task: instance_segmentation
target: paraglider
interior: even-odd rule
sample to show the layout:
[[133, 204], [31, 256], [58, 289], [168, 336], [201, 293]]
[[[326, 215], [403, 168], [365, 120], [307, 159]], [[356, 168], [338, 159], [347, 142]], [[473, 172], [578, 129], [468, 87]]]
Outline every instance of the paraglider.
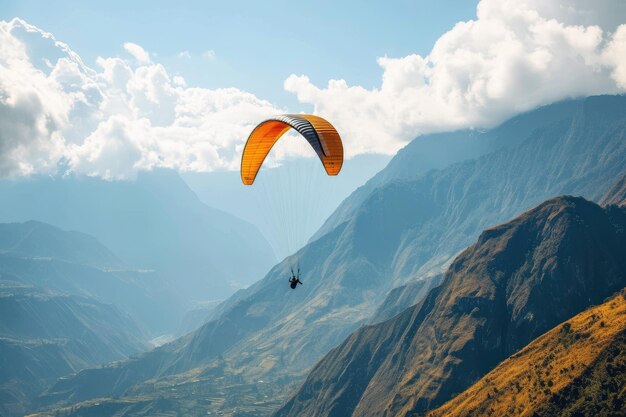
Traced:
[[[342, 141], [336, 129], [326, 120], [318, 116], [306, 114], [286, 114], [272, 117], [259, 123], [250, 134], [245, 144], [241, 161], [241, 179], [244, 185], [248, 186], [253, 185], [258, 174], [266, 158], [278, 140], [287, 132], [292, 129], [299, 133], [313, 150], [321, 162], [325, 171], [328, 176], [335, 176], [339, 174], [343, 164], [343, 146]], [[296, 211], [298, 206], [293, 200], [296, 193], [286, 196], [278, 196], [271, 192], [267, 192], [269, 201], [284, 202], [283, 206], [270, 211], [269, 215], [282, 216], [277, 219], [277, 227], [287, 234], [285, 238], [293, 254], [298, 248], [293, 243], [302, 241], [294, 238], [295, 231], [289, 229], [295, 226], [289, 221], [291, 216], [298, 216], [298, 221], [294, 223], [296, 228], [303, 228], [302, 220], [308, 220], [310, 213], [303, 213]], [[295, 290], [298, 284], [303, 285], [300, 279], [300, 267], [295, 275], [292, 268], [300, 263], [295, 257], [290, 256], [291, 267], [290, 287]], [[297, 190], [303, 192], [307, 198], [315, 198], [308, 189], [297, 186]], [[300, 209], [308, 209], [309, 204], [300, 204]], [[309, 180], [314, 176], [309, 175]], [[292, 179], [297, 183], [297, 178]], [[281, 191], [285, 193], [286, 189]]]
[[322, 163], [328, 175], [335, 176], [340, 172], [343, 162], [343, 147], [341, 139], [335, 128], [326, 120], [318, 116], [302, 114], [288, 114], [273, 117], [262, 122], [251, 133], [245, 145], [241, 162], [241, 177], [244, 185], [252, 185], [266, 157], [274, 145], [291, 127], [304, 137], [315, 151]]
[[293, 290], [294, 289], [297, 287], [298, 284], [304, 285], [303, 284], [300, 280], [300, 270], [298, 267], [298, 271], [297, 275], [295, 274], [294, 273], [292, 268], [291, 273], [291, 277], [289, 280], [290, 286]]

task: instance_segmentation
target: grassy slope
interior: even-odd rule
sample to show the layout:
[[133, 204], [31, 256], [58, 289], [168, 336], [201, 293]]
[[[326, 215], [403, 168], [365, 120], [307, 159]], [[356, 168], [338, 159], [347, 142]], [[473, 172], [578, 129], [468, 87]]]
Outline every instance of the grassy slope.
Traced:
[[492, 415], [497, 416], [513, 415], [524, 416], [617, 415], [624, 405], [626, 393], [626, 292], [622, 292], [603, 304], [581, 313], [538, 338], [521, 350], [504, 361], [497, 367], [467, 390], [428, 415], [432, 417], [451, 417]]

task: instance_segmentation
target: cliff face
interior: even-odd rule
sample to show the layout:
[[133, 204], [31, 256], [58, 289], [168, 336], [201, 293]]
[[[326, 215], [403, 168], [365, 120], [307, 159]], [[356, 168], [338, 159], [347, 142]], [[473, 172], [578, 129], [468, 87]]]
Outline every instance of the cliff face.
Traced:
[[581, 198], [559, 197], [546, 202], [508, 223], [484, 231], [477, 242], [456, 258], [446, 273], [442, 285], [431, 291], [422, 303], [385, 322], [358, 330], [317, 364], [298, 392], [275, 416], [386, 416], [413, 415], [436, 407], [464, 390], [503, 360], [546, 331], [626, 286], [626, 238], [622, 232], [626, 224], [626, 212], [613, 206], [606, 209]]
[[517, 353], [508, 358], [471, 387], [428, 415], [430, 417], [449, 417], [499, 415], [534, 416], [609, 416], [622, 414], [626, 398], [624, 391], [626, 384], [626, 291], [622, 292], [599, 306], [587, 310], [541, 336]]

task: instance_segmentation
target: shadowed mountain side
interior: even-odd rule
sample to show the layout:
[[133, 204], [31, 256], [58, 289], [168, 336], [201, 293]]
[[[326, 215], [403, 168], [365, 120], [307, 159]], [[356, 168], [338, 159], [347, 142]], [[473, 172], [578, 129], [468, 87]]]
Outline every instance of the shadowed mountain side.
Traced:
[[32, 340], [16, 339], [0, 337], [0, 416], [23, 416], [30, 408], [31, 398], [43, 390], [52, 382], [61, 375], [65, 375], [83, 367], [95, 364], [84, 360], [81, 356], [84, 346], [68, 346], [67, 340], [46, 340], [36, 339]]
[[622, 232], [626, 224], [626, 211], [612, 206], [605, 210], [581, 198], [559, 197], [548, 201], [506, 224], [484, 231], [477, 242], [456, 258], [446, 273], [442, 285], [432, 290], [422, 303], [385, 322], [358, 330], [317, 364], [297, 393], [275, 416], [401, 416], [418, 414], [441, 404], [469, 386], [504, 359], [544, 332], [626, 286], [626, 237]]
[[55, 339], [62, 338], [74, 340], [92, 348], [85, 352], [91, 364], [107, 362], [112, 360], [124, 358], [130, 354], [144, 350], [148, 347], [142, 340], [142, 333], [134, 322], [111, 305], [106, 305], [89, 298], [40, 291], [33, 288], [18, 286], [10, 286], [0, 280], [0, 288], [0, 336], [25, 339]]
[[443, 209], [440, 216], [427, 222], [423, 227], [408, 230], [396, 255], [394, 273], [398, 276], [419, 276], [431, 271], [437, 271], [461, 250], [469, 245], [483, 229], [508, 220], [549, 198], [562, 194], [581, 195], [596, 202], [626, 169], [626, 96], [600, 96], [579, 101], [575, 112], [570, 117], [538, 129], [526, 140], [518, 145], [500, 150], [475, 160], [455, 165], [446, 170], [431, 172], [417, 182], [424, 193]]
[[571, 117], [581, 105], [582, 100], [570, 100], [545, 106], [512, 118], [494, 129], [485, 131], [467, 130], [426, 135], [416, 138], [398, 152], [383, 170], [345, 199], [333, 214], [327, 220], [315, 236], [319, 237], [350, 218], [367, 197], [377, 188], [391, 181], [414, 180], [435, 169], [441, 170], [459, 162], [477, 158], [501, 148], [513, 146], [525, 140], [536, 130]]
[[275, 260], [271, 248], [255, 227], [231, 215], [204, 205], [175, 172], [158, 170], [139, 174], [135, 181], [107, 181], [96, 178], [82, 177], [49, 178], [39, 177], [29, 179], [0, 181], [0, 221], [40, 220], [65, 229], [80, 231], [92, 235], [109, 248], [131, 268], [156, 270], [177, 284], [174, 289], [190, 301], [212, 299], [228, 296], [236, 289], [251, 283], [267, 272]]
[[580, 416], [599, 417], [623, 415], [626, 396], [626, 292], [622, 292], [599, 306], [581, 313], [533, 341], [527, 346], [504, 361], [470, 388], [433, 412], [428, 413], [428, 417], [468, 417], [516, 415], [521, 417], [544, 416]]
[[162, 334], [175, 326], [183, 309], [181, 300], [175, 297], [174, 285], [168, 283], [156, 272], [126, 270], [122, 262], [107, 248], [91, 236], [82, 233], [62, 230], [48, 224], [34, 221], [22, 223], [0, 224], [0, 279], [13, 281], [47, 290], [54, 290], [76, 295], [92, 297], [102, 302], [113, 304], [122, 310], [129, 313], [145, 332], [152, 337]]
[[422, 301], [431, 289], [441, 284], [443, 277], [442, 273], [431, 278], [408, 282], [408, 283], [395, 288], [390, 291], [385, 299], [367, 323], [372, 324], [384, 321], [398, 314], [408, 306], [412, 306]]

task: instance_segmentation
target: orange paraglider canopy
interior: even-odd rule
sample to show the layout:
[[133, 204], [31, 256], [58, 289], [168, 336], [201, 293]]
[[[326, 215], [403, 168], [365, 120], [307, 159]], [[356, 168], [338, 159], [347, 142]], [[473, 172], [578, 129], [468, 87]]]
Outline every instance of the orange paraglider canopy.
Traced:
[[319, 157], [328, 175], [337, 175], [341, 169], [343, 162], [343, 148], [340, 136], [334, 127], [326, 120], [318, 116], [302, 114], [292, 115], [277, 116], [261, 122], [250, 135], [244, 148], [241, 164], [241, 177], [244, 185], [252, 185], [266, 157], [277, 140], [287, 131], [292, 128], [297, 131], [308, 141]]

